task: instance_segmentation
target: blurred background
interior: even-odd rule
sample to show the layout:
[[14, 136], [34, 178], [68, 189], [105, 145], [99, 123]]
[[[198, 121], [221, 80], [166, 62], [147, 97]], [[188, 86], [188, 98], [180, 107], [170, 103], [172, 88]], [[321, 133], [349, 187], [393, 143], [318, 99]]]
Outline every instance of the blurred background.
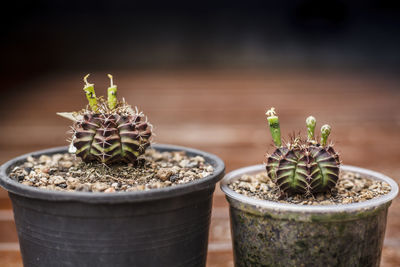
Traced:
[[24, 72], [34, 75], [45, 72], [86, 70], [144, 69], [197, 68], [244, 68], [248, 69], [301, 67], [306, 68], [329, 68], [350, 69], [355, 68], [394, 71], [399, 67], [399, 53], [400, 37], [398, 33], [400, 2], [391, 0], [377, 1], [330, 1], [304, 0], [280, 1], [207, 1], [196, 4], [177, 1], [112, 1], [13, 1], [3, 12], [2, 20], [3, 30], [1, 46], [4, 53], [2, 73], [7, 75]]
[[[205, 1], [198, 3], [171, 1], [26, 1], [22, 0], [8, 3], [2, 7], [0, 47], [2, 53], [0, 77], [2, 81], [0, 104], [0, 163], [23, 153], [66, 144], [68, 121], [55, 115], [58, 111], [80, 110], [87, 103], [82, 91], [84, 74], [91, 73], [89, 81], [95, 84], [97, 95], [104, 95], [109, 82], [106, 73], [113, 73], [119, 92], [130, 104], [140, 106], [155, 126], [156, 142], [189, 146], [215, 153], [224, 159], [228, 171], [248, 165], [262, 163], [265, 152], [269, 150], [271, 142], [264, 113], [269, 107], [274, 106], [280, 116], [283, 134], [304, 131], [304, 118], [312, 113], [321, 125], [328, 122], [333, 128], [332, 137], [344, 163], [380, 171], [400, 182], [400, 1], [327, 1], [305, 0], [281, 1]], [[215, 195], [207, 266], [233, 266], [227, 205], [224, 197], [218, 187]], [[21, 266], [21, 262], [11, 207], [6, 191], [0, 190], [0, 266]], [[396, 198], [390, 210], [381, 266], [400, 266], [400, 201]]]

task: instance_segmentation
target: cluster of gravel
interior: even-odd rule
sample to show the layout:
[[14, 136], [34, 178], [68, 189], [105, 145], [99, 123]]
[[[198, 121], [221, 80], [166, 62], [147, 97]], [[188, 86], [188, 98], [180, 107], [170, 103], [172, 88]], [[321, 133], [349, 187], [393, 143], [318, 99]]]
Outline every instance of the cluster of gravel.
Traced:
[[361, 202], [384, 195], [390, 192], [391, 188], [387, 183], [370, 179], [362, 176], [358, 173], [348, 172], [340, 172], [340, 178], [335, 188], [333, 188], [330, 192], [313, 195], [304, 196], [302, 195], [286, 196], [281, 192], [276, 184], [271, 180], [266, 172], [262, 172], [255, 175], [245, 175], [230, 184], [229, 187], [236, 192], [244, 195], [258, 199], [274, 201], [284, 203], [288, 203], [304, 205], [322, 205], [345, 204]]
[[99, 192], [111, 193], [112, 192], [146, 190], [167, 187], [185, 183], [208, 176], [213, 173], [213, 167], [205, 162], [204, 158], [200, 156], [192, 157], [187, 156], [184, 151], [174, 152], [159, 152], [149, 148], [139, 162], [139, 166], [133, 166], [133, 164], [123, 164], [108, 166], [97, 163], [84, 163], [73, 155], [69, 154], [55, 154], [50, 156], [44, 155], [37, 158], [32, 157], [28, 157], [26, 162], [21, 165], [14, 168], [10, 174], [11, 178], [16, 180], [25, 185], [51, 190], [68, 191]]

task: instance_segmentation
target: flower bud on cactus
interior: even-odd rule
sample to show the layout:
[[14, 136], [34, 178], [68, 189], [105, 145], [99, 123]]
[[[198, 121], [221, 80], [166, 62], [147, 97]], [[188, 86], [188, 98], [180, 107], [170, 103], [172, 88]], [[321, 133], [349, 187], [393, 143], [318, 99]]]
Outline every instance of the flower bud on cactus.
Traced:
[[314, 135], [316, 123], [316, 121], [315, 117], [311, 116], [309, 116], [306, 120], [307, 130], [308, 138], [307, 140], [312, 142], [314, 139]]
[[[310, 116], [306, 121], [308, 132], [308, 137], [307, 141], [303, 141], [300, 137], [295, 138], [285, 146], [279, 146], [273, 136], [274, 143], [277, 147], [273, 153], [267, 157], [266, 169], [270, 178], [274, 180], [281, 190], [289, 195], [298, 194], [303, 194], [305, 195], [328, 191], [336, 185], [339, 177], [339, 169], [340, 163], [338, 155], [334, 150], [332, 145], [327, 145], [327, 141], [331, 128], [329, 125], [324, 125], [321, 129], [321, 145], [314, 138], [314, 132], [316, 121], [314, 117]], [[275, 112], [272, 115], [277, 119]]]
[[89, 103], [89, 108], [77, 113], [58, 113], [59, 115], [74, 120], [73, 133], [71, 144], [72, 152], [81, 157], [84, 162], [90, 162], [95, 161], [107, 164], [122, 162], [129, 163], [136, 163], [139, 156], [143, 154], [145, 150], [150, 144], [150, 138], [152, 134], [151, 126], [144, 115], [136, 109], [134, 110], [124, 101], [118, 102], [116, 98], [117, 87], [113, 84], [111, 75], [109, 75], [111, 82], [111, 86], [108, 90], [108, 100], [106, 101], [102, 98], [95, 98], [94, 85], [87, 83], [87, 75], [84, 79], [86, 84], [85, 88], [89, 87], [90, 91], [85, 90]]

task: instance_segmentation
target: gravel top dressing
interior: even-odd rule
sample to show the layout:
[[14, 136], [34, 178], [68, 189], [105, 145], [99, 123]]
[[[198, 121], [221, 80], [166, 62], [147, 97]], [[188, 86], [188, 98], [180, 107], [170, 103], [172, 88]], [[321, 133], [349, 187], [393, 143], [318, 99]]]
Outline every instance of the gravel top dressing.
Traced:
[[246, 196], [258, 199], [287, 203], [305, 205], [322, 205], [345, 204], [361, 202], [381, 196], [390, 192], [391, 188], [388, 184], [382, 181], [373, 180], [362, 176], [360, 174], [351, 172], [342, 172], [340, 174], [340, 178], [336, 186], [329, 192], [306, 196], [300, 195], [295, 195], [287, 197], [280, 191], [278, 187], [268, 176], [267, 172], [263, 172], [253, 175], [244, 175], [239, 179], [231, 183], [229, 187], [236, 192]]
[[100, 163], [84, 163], [78, 158], [71, 154], [56, 154], [49, 156], [43, 155], [38, 158], [28, 157], [27, 161], [12, 170], [10, 177], [26, 185], [45, 189], [63, 191], [103, 192], [108, 193], [114, 192], [148, 190], [156, 188], [161, 188], [185, 183], [208, 176], [214, 172], [213, 167], [205, 162], [204, 158], [200, 156], [192, 157], [187, 156], [185, 152], [181, 151], [167, 152], [159, 152], [149, 148], [139, 161], [137, 168], [131, 164], [117, 164], [110, 167]]

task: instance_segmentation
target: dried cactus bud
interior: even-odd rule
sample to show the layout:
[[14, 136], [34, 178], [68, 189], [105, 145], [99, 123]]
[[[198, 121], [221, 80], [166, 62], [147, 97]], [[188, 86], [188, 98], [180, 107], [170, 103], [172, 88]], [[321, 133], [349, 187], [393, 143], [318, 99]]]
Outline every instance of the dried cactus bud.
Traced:
[[90, 74], [87, 74], [83, 79], [85, 83], [85, 85], [83, 89], [84, 90], [88, 101], [91, 108], [93, 112], [97, 112], [98, 108], [97, 104], [97, 100], [94, 88], [94, 84], [90, 84], [87, 80]]
[[270, 130], [274, 144], [278, 147], [279, 147], [282, 145], [281, 140], [281, 136], [279, 120], [278, 116], [276, 116], [275, 108], [273, 106], [271, 109], [266, 112], [267, 118], [269, 125]]
[[308, 137], [308, 141], [313, 141], [315, 139], [314, 135], [316, 123], [316, 121], [315, 117], [311, 116], [310, 116], [306, 119], [307, 131]]
[[331, 131], [331, 127], [328, 125], [326, 124], [321, 127], [321, 144], [322, 146], [326, 146], [328, 137], [329, 137]]
[[113, 84], [113, 76], [110, 74], [108, 74], [108, 76], [110, 79], [110, 86], [108, 89], [108, 105], [109, 109], [113, 110], [116, 107], [117, 103], [117, 86]]
[[329, 125], [324, 125], [321, 130], [321, 145], [315, 142], [309, 142], [311, 135], [314, 131], [316, 119], [310, 116], [306, 121], [308, 132], [308, 141], [302, 141], [299, 137], [295, 138], [289, 143], [284, 146], [276, 148], [274, 152], [267, 157], [267, 162], [266, 167], [269, 177], [276, 182], [280, 189], [288, 195], [297, 194], [303, 194], [305, 195], [328, 191], [336, 185], [339, 177], [339, 170], [340, 162], [338, 154], [334, 150], [332, 146], [326, 146], [326, 141], [331, 129]]

